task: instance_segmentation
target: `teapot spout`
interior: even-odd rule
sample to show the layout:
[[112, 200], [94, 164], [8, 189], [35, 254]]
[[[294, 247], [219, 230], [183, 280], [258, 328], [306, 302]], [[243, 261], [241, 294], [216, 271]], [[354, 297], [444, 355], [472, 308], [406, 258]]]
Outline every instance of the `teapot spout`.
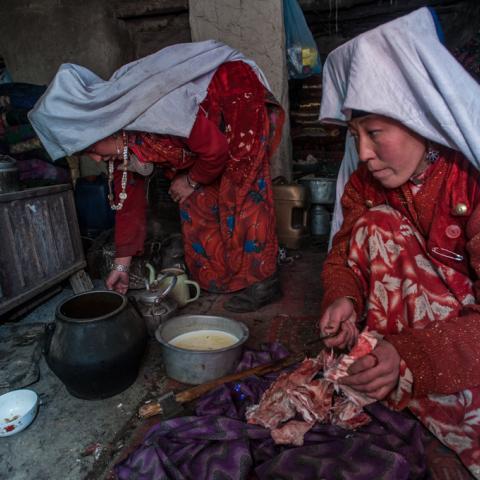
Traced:
[[[147, 263], [145, 264], [149, 272], [149, 276], [148, 281], [149, 285], [153, 284], [155, 280], [156, 274], [154, 267], [149, 263]], [[148, 290], [148, 287], [147, 288]]]

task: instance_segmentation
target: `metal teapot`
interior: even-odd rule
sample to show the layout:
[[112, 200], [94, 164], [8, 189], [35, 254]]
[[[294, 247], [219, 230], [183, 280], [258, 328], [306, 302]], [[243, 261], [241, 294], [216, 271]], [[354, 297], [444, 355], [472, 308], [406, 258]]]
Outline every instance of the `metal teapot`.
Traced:
[[[177, 280], [176, 274], [170, 273], [162, 273], [156, 276], [154, 268], [151, 264], [147, 263], [146, 266], [149, 271], [149, 279], [145, 278], [145, 289], [132, 292], [131, 296], [139, 311], [145, 320], [148, 332], [150, 336], [154, 336], [155, 332], [159, 325], [171, 317], [174, 316], [178, 309], [178, 303], [169, 295], [175, 287]], [[165, 288], [164, 279], [172, 277], [169, 283]]]

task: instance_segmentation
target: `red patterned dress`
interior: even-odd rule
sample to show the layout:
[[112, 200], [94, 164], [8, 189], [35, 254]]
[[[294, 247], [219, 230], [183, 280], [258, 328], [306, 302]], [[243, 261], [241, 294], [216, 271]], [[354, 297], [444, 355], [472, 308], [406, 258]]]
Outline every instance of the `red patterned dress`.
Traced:
[[396, 189], [389, 190], [382, 187], [362, 164], [353, 175], [346, 188], [342, 201], [345, 218], [342, 228], [336, 236], [322, 275], [325, 289], [324, 308], [341, 295], [356, 298], [357, 313], [361, 316], [364, 328], [378, 332], [394, 345], [401, 356], [400, 377], [397, 388], [386, 401], [393, 408], [408, 408], [446, 445], [454, 450], [476, 478], [480, 478], [480, 310], [478, 292], [478, 276], [480, 271], [480, 174], [457, 151], [445, 150], [442, 157], [429, 167], [423, 176]]
[[[278, 246], [275, 230], [275, 218], [269, 160], [279, 142], [284, 115], [281, 108], [262, 84], [250, 66], [240, 61], [224, 63], [217, 71], [210, 82], [207, 95], [201, 106], [189, 138], [141, 133], [129, 134], [129, 148], [142, 162], [151, 162], [162, 165], [166, 176], [172, 178], [179, 172], [188, 172], [191, 179], [203, 185], [180, 205], [180, 211], [186, 263], [191, 276], [206, 290], [214, 292], [233, 292], [265, 279], [275, 272]], [[116, 213], [116, 257], [135, 255], [142, 251], [145, 238], [145, 207], [143, 179], [136, 175], [127, 185], [128, 196], [123, 209]], [[116, 174], [116, 186], [119, 178]]]

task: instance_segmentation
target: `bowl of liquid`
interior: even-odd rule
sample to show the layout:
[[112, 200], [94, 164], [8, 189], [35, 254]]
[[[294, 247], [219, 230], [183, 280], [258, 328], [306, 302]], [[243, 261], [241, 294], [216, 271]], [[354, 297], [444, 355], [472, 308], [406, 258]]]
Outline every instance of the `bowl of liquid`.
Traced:
[[243, 349], [243, 345], [247, 341], [249, 334], [248, 328], [241, 322], [226, 317], [207, 315], [181, 315], [170, 319], [159, 326], [155, 333], [155, 337], [161, 343], [163, 359], [167, 376], [181, 382], [191, 384], [201, 384], [232, 373], [235, 369], [240, 359]]

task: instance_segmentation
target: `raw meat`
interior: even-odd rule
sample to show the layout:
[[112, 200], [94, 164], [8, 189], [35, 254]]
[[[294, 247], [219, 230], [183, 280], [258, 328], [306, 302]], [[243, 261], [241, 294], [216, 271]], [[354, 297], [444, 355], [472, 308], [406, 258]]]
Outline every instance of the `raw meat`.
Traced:
[[346, 398], [337, 397], [332, 412], [333, 414], [331, 423], [346, 429], [355, 429], [360, 427], [369, 423], [371, 419], [368, 414], [364, 412], [362, 408]]
[[305, 433], [311, 428], [315, 422], [309, 423], [303, 421], [295, 420], [290, 420], [279, 428], [271, 430], [271, 434], [272, 438], [276, 444], [286, 444], [298, 446], [302, 446]]
[[295, 371], [281, 374], [263, 395], [259, 404], [251, 407], [247, 410], [246, 416], [249, 423], [258, 424], [270, 429], [275, 429], [281, 422], [285, 422], [296, 415], [295, 403], [292, 400], [292, 392], [298, 388], [309, 384], [315, 375], [319, 372], [322, 367], [321, 358], [313, 358], [305, 359]]
[[348, 355], [342, 355], [338, 358], [338, 362], [332, 364], [324, 370], [324, 377], [335, 384], [352, 402], [361, 407], [374, 402], [376, 400], [347, 386], [338, 384], [338, 379], [348, 375], [348, 369], [355, 361], [362, 357], [371, 353], [377, 344], [378, 338], [370, 332], [364, 331], [359, 337], [357, 342]]
[[263, 395], [259, 404], [247, 409], [246, 416], [248, 423], [261, 425], [271, 430], [271, 434], [275, 443], [284, 444], [303, 445], [303, 436], [317, 422], [334, 424], [346, 429], [355, 429], [369, 422], [370, 418], [361, 407], [376, 400], [337, 383], [339, 378], [348, 375], [347, 370], [354, 361], [372, 352], [377, 342], [377, 337], [368, 332], [363, 332], [349, 355], [342, 355], [337, 358], [331, 353], [323, 351], [316, 357], [305, 359], [295, 371], [280, 375], [277, 379]]

